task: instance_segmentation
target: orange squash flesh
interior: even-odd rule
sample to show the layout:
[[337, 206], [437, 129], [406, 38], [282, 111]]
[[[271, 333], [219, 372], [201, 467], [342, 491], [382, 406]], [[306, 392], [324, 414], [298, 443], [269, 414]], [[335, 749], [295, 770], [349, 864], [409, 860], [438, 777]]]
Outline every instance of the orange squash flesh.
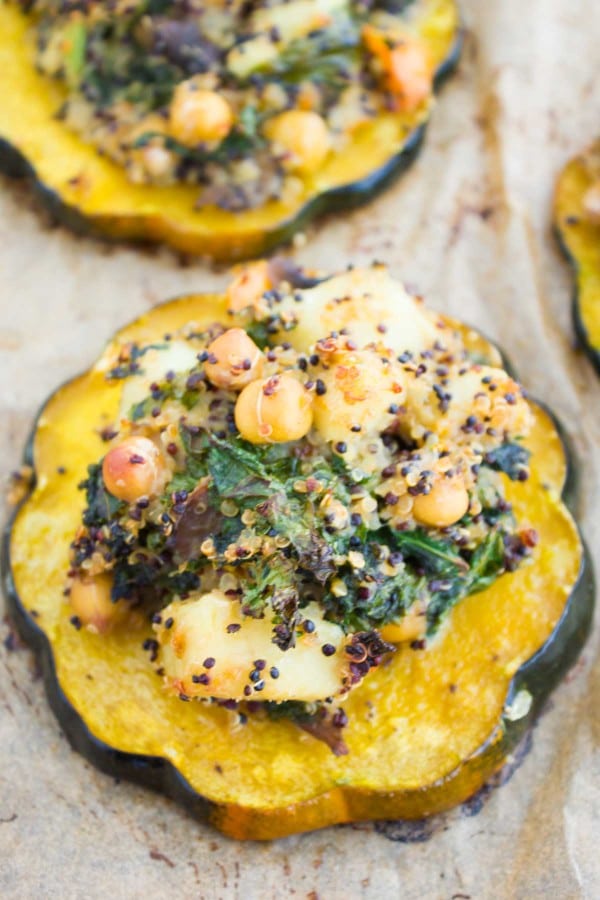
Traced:
[[[350, 695], [345, 706], [351, 721], [344, 734], [350, 754], [336, 758], [327, 747], [289, 722], [251, 718], [243, 727], [227, 709], [182, 701], [166, 693], [140, 645], [151, 629], [103, 636], [75, 630], [69, 622], [71, 611], [63, 595], [69, 545], [80, 517], [84, 499], [77, 487], [89, 463], [105, 452], [98, 430], [113, 421], [119, 401], [119, 386], [95, 368], [56, 391], [39, 416], [32, 445], [37, 486], [16, 515], [7, 540], [10, 607], [23, 632], [41, 653], [51, 702], [74, 746], [103, 769], [160, 787], [233, 838], [268, 839], [346, 821], [378, 818], [419, 817], [451, 807], [474, 793], [503, 763], [560, 672], [572, 662], [585, 638], [593, 601], [591, 581], [584, 571], [584, 550], [576, 526], [561, 499], [567, 468], [566, 449], [550, 415], [534, 403], [535, 425], [527, 443], [532, 451], [531, 479], [525, 484], [507, 482], [506, 491], [519, 521], [537, 528], [541, 539], [531, 562], [500, 578], [490, 589], [466, 598], [453, 609], [443, 629], [423, 652], [403, 647]], [[118, 334], [119, 340], [152, 341], [192, 320], [202, 325], [225, 317], [223, 297], [188, 296], [156, 308]], [[467, 345], [497, 362], [498, 352], [474, 331], [463, 329]]]

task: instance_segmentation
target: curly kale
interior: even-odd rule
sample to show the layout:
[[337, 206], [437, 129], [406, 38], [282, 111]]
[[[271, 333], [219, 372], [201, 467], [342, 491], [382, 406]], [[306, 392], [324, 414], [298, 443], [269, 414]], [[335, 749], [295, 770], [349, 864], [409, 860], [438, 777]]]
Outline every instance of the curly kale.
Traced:
[[[464, 596], [485, 589], [505, 570], [514, 567], [527, 549], [513, 532], [509, 505], [503, 502], [493, 476], [482, 470], [479, 495], [488, 533], [474, 546], [461, 544], [458, 529], [432, 534], [422, 529], [396, 530], [384, 525], [371, 532], [360, 518], [340, 529], [334, 528], [319, 506], [326, 492], [347, 512], [351, 502], [352, 476], [341, 457], [297, 454], [286, 445], [253, 445], [238, 437], [225, 438], [198, 428], [188, 429], [183, 423], [181, 433], [185, 449], [185, 469], [174, 476], [158, 504], [163, 516], [143, 522], [136, 535], [134, 553], [131, 536], [121, 523], [132, 511], [105, 491], [99, 466], [91, 466], [84, 486], [88, 503], [83, 522], [99, 534], [81, 539], [75, 560], [79, 563], [101, 543], [102, 552], [110, 555], [120, 596], [137, 596], [141, 587], [154, 597], [182, 596], [198, 588], [204, 568], [243, 566], [245, 586], [242, 600], [245, 613], [261, 618], [268, 608], [274, 616], [274, 641], [283, 649], [293, 646], [305, 604], [317, 598], [329, 617], [347, 632], [368, 631], [400, 619], [418, 600], [426, 607], [427, 632], [433, 633], [451, 607]], [[488, 468], [521, 466], [526, 457], [519, 447], [492, 458]], [[270, 552], [257, 553], [243, 546], [250, 521], [253, 538], [272, 543]], [[208, 540], [213, 553], [207, 557], [202, 549]], [[174, 381], [164, 389], [182, 391]]]

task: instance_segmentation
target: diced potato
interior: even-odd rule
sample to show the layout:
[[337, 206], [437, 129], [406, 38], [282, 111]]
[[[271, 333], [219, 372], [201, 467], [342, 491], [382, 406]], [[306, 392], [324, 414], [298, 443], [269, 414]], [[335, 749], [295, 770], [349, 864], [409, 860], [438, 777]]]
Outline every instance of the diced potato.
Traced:
[[298, 319], [298, 325], [284, 335], [298, 351], [304, 351], [331, 332], [344, 330], [345, 336], [352, 338], [361, 349], [370, 343], [379, 343], [394, 350], [396, 354], [406, 351], [417, 353], [432, 346], [438, 340], [443, 340], [446, 333], [438, 328], [436, 316], [425, 309], [421, 302], [410, 295], [401, 283], [393, 279], [384, 267], [376, 266], [368, 270], [354, 269], [301, 292], [302, 300], [298, 302], [293, 295], [284, 298], [276, 312], [294, 314]]
[[150, 385], [154, 382], [164, 381], [166, 373], [170, 371], [180, 373], [188, 371], [198, 363], [196, 352], [190, 345], [183, 341], [173, 341], [166, 344], [164, 348], [148, 350], [140, 359], [140, 372], [124, 380], [119, 410], [119, 419], [128, 417], [133, 406], [146, 398], [150, 392]]
[[487, 429], [495, 430], [494, 443], [498, 443], [498, 435], [505, 433], [510, 438], [526, 435], [531, 427], [531, 413], [520, 386], [502, 369], [476, 365], [464, 370], [458, 370], [447, 378], [443, 388], [448, 397], [446, 410], [441, 410], [439, 397], [432, 389], [432, 381], [429, 377], [409, 378], [407, 382], [408, 398], [408, 410], [401, 420], [401, 427], [404, 433], [418, 440], [428, 429], [445, 441], [450, 441], [460, 444], [471, 443], [474, 439], [485, 444]]
[[[216, 697], [221, 699], [274, 701], [295, 700], [310, 702], [339, 694], [345, 687], [348, 674], [349, 657], [343, 652], [347, 639], [340, 627], [324, 620], [318, 605], [312, 604], [302, 612], [314, 623], [315, 631], [298, 635], [296, 646], [286, 651], [279, 649], [273, 642], [273, 622], [269, 614], [260, 620], [242, 615], [240, 601], [228, 597], [217, 589], [209, 593], [181, 602], [174, 602], [162, 611], [162, 623], [156, 627], [160, 645], [161, 664], [164, 668], [166, 684], [174, 691], [190, 697]], [[328, 655], [322, 651], [327, 644], [336, 651]]]
[[406, 400], [405, 375], [401, 365], [393, 359], [385, 364], [379, 354], [367, 350], [352, 351], [342, 349], [320, 356], [328, 367], [317, 371], [326, 391], [315, 396], [313, 404], [314, 428], [324, 440], [336, 444], [342, 441], [346, 446], [343, 452], [348, 463], [359, 458], [365, 446], [379, 438], [380, 434], [392, 425], [397, 417], [399, 406]]

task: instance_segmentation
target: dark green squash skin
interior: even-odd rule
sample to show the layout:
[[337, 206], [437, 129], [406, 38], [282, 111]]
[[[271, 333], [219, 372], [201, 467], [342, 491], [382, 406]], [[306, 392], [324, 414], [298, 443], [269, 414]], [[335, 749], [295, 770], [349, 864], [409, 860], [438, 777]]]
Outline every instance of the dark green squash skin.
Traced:
[[[265, 234], [263, 242], [253, 255], [259, 256], [268, 253], [276, 247], [290, 242], [295, 234], [307, 227], [311, 221], [328, 213], [335, 213], [359, 207], [385, 191], [417, 158], [423, 143], [428, 121], [412, 131], [401, 149], [383, 165], [361, 180], [334, 188], [310, 199], [294, 218], [283, 222], [280, 226]], [[37, 175], [35, 169], [26, 157], [0, 135], [0, 171], [12, 178], [25, 178], [32, 186], [36, 196], [55, 222], [63, 225], [78, 234], [93, 237], [109, 243], [122, 243], [121, 239], [111, 236], [110, 218], [105, 216], [102, 227], [93, 223], [75, 207], [64, 202], [59, 193], [46, 187]], [[434, 87], [437, 92], [457, 66], [460, 59], [464, 40], [464, 28], [457, 32], [455, 41], [448, 56], [435, 73]], [[152, 239], [140, 237], [124, 243], [151, 243]], [[244, 259], [243, 253], [238, 257]]]
[[573, 324], [578, 343], [588, 357], [596, 372], [600, 377], [600, 348], [593, 345], [582, 318], [580, 308], [578, 283], [579, 271], [579, 264], [569, 249], [564, 239], [560, 226], [555, 224], [554, 233], [561, 251], [570, 265], [574, 278], [575, 284], [572, 303], [572, 316]]
[[[132, 754], [116, 750], [92, 735], [84, 720], [69, 702], [58, 681], [52, 648], [46, 635], [22, 604], [17, 592], [11, 571], [10, 548], [12, 524], [21, 505], [27, 501], [26, 496], [13, 513], [4, 531], [0, 556], [0, 568], [9, 616], [23, 638], [34, 651], [39, 662], [49, 703], [72, 747], [100, 770], [113, 777], [128, 780], [156, 790], [183, 806], [190, 815], [205, 821], [211, 821], [218, 812], [218, 805], [197, 793], [171, 762], [161, 757]], [[514, 675], [508, 691], [503, 714], [496, 731], [474, 754], [474, 759], [493, 757], [499, 767], [514, 750], [534, 723], [549, 695], [577, 660], [591, 630], [595, 599], [595, 580], [589, 551], [583, 541], [584, 551], [579, 575], [559, 622], [546, 642]], [[576, 459], [563, 427], [554, 415], [544, 404], [538, 403], [550, 416], [562, 441], [568, 468], [562, 497], [568, 508], [573, 512], [576, 499]], [[533, 699], [526, 716], [513, 721], [505, 713], [521, 690], [527, 690]], [[456, 774], [452, 771], [444, 778], [425, 788], [435, 804], [436, 795], [447, 791]], [[33, 467], [33, 447], [38, 421], [45, 408], [45, 403], [35, 421], [24, 451], [23, 464]]]

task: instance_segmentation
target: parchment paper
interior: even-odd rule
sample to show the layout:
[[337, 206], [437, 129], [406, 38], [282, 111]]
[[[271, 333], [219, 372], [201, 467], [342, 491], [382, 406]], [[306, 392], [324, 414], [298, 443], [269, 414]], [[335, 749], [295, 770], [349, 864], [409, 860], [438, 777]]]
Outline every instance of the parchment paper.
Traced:
[[[329, 898], [594, 898], [600, 897], [600, 678], [597, 629], [576, 669], [558, 692], [534, 732], [531, 747], [507, 783], [453, 813], [428, 824], [340, 827], [267, 845], [235, 844], [196, 822], [164, 798], [104, 776], [71, 751], [49, 709], [29, 651], [17, 648], [7, 625], [1, 627], [7, 646], [0, 648], [0, 897], [5, 898], [266, 898], [270, 897]], [[597, 0], [462, 0], [469, 34], [459, 72], [444, 90], [419, 162], [392, 190], [369, 207], [311, 231], [299, 259], [330, 269], [377, 258], [389, 261], [395, 274], [422, 290], [432, 305], [472, 322], [509, 350], [525, 384], [561, 415], [581, 455], [581, 520], [597, 560], [600, 541], [599, 501], [600, 384], [583, 356], [573, 350], [570, 310], [571, 278], [552, 238], [549, 225], [551, 194], [556, 174], [564, 161], [600, 131], [600, 11]], [[0, 199], [0, 475], [16, 467], [35, 410], [54, 386], [93, 360], [113, 330], [157, 301], [182, 291], [218, 288], [226, 278], [197, 264], [184, 266], [167, 252], [114, 249], [46, 227], [27, 191], [3, 181]]]

